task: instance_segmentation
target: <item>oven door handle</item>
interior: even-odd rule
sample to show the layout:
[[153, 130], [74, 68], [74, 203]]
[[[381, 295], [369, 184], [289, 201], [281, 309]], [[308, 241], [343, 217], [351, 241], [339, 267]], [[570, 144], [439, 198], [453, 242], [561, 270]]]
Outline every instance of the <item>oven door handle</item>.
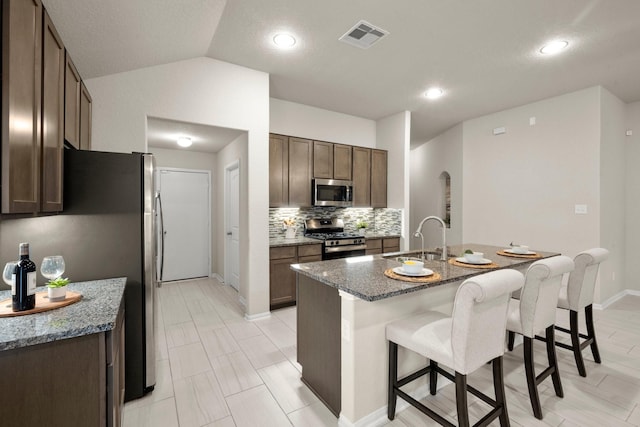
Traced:
[[325, 249], [325, 253], [329, 253], [344, 252], [360, 250], [366, 250], [366, 244], [362, 244], [364, 245], [354, 245], [344, 246], [326, 247]]

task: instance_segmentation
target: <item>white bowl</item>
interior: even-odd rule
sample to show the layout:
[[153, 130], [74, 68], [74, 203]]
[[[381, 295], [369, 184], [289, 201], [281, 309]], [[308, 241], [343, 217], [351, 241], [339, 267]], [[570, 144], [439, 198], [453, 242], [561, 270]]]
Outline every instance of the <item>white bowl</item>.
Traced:
[[525, 254], [529, 251], [529, 247], [527, 246], [521, 245], [519, 246], [513, 246], [511, 249], [512, 252], [516, 254]]
[[411, 274], [417, 274], [422, 272], [423, 270], [424, 264], [422, 261], [416, 260], [410, 259], [412, 260], [405, 260], [403, 263], [402, 267], [404, 272]]
[[465, 252], [464, 256], [467, 262], [474, 263], [481, 262], [483, 259], [483, 255], [485, 255], [481, 252], [473, 252], [472, 254], [466, 253]]

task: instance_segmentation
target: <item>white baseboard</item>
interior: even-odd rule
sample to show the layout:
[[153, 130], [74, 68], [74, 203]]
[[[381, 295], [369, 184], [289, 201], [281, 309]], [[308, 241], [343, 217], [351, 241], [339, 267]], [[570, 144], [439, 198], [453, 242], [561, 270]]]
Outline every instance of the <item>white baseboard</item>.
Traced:
[[640, 296], [640, 291], [636, 290], [626, 289], [611, 297], [599, 304], [593, 304], [593, 309], [601, 310], [605, 309], [617, 301], [628, 295], [636, 296]]
[[266, 312], [260, 313], [252, 315], [249, 315], [245, 313], [245, 317], [244, 315], [245, 320], [252, 321], [265, 318], [269, 318], [271, 315], [272, 314], [268, 311]]
[[[389, 423], [387, 415], [387, 407], [386, 405], [356, 421], [355, 423], [345, 417], [341, 413], [338, 422], [338, 427], [378, 427], [383, 426]], [[410, 396], [419, 401], [424, 398], [429, 394], [429, 389], [428, 384], [426, 384], [409, 393]], [[396, 414], [412, 405], [398, 397], [396, 407]], [[450, 384], [452, 382], [440, 375], [438, 377], [438, 390]]]
[[215, 279], [221, 283], [225, 285], [224, 278], [217, 273], [211, 273], [209, 277]]

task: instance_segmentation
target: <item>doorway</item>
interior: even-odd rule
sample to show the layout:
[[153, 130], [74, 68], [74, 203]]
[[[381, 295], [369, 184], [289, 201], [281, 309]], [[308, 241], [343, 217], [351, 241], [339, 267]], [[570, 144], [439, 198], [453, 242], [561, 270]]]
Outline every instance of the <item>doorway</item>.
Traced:
[[163, 260], [162, 277], [163, 282], [203, 277], [208, 277], [210, 273], [210, 243], [211, 239], [210, 224], [210, 172], [194, 170], [167, 168], [157, 168], [156, 191], [159, 193], [162, 205], [162, 216], [163, 220], [159, 230], [160, 237], [163, 241], [161, 256]]
[[239, 292], [239, 268], [240, 246], [239, 238], [240, 208], [239, 204], [240, 186], [239, 160], [236, 161], [225, 167], [225, 227], [226, 236], [225, 241], [225, 260], [224, 281]]

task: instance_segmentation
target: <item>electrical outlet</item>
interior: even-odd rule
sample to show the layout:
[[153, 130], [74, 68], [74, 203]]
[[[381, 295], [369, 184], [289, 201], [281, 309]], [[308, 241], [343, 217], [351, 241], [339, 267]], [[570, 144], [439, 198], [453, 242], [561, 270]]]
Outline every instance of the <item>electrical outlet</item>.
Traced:
[[587, 214], [588, 212], [587, 205], [585, 204], [576, 204], [574, 210], [575, 214]]

